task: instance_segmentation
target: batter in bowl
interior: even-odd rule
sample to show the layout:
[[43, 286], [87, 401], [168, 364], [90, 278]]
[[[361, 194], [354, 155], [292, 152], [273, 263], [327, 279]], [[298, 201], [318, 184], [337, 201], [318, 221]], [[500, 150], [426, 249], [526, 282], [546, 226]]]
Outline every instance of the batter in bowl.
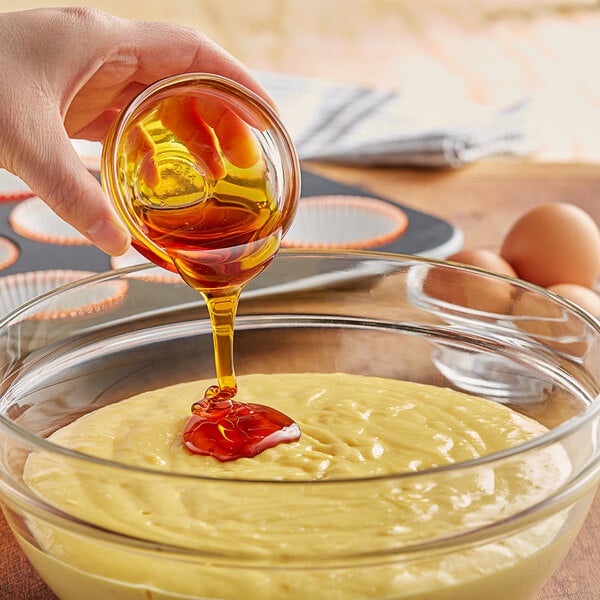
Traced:
[[[561, 514], [494, 541], [447, 554], [431, 554], [400, 563], [392, 555], [375, 559], [339, 559], [330, 564], [322, 557], [390, 551], [402, 545], [458, 533], [502, 518], [543, 498], [565, 480], [571, 470], [568, 457], [558, 445], [502, 465], [484, 464], [432, 483], [387, 477], [469, 461], [537, 438], [547, 430], [542, 425], [499, 404], [440, 387], [357, 375], [314, 373], [240, 376], [238, 400], [265, 403], [291, 416], [302, 427], [299, 441], [281, 444], [254, 457], [223, 463], [211, 457], [192, 454], [182, 446], [181, 431], [190, 407], [210, 382], [193, 382], [147, 392], [86, 415], [51, 435], [52, 442], [92, 456], [151, 470], [212, 478], [187, 485], [184, 478], [127, 476], [126, 470], [67, 464], [43, 453], [29, 456], [24, 481], [46, 502], [98, 527], [155, 542], [206, 553], [197, 561], [169, 560], [159, 552], [139, 552], [112, 545], [109, 539], [85, 537], [32, 519], [30, 523], [38, 547], [21, 539], [29, 558], [63, 600], [79, 599], [84, 588], [88, 599], [200, 598], [214, 600], [356, 600], [360, 599], [455, 600], [519, 600], [529, 597], [528, 572], [554, 569], [568, 542], [552, 543], [565, 521]], [[359, 478], [375, 478], [354, 495]]]

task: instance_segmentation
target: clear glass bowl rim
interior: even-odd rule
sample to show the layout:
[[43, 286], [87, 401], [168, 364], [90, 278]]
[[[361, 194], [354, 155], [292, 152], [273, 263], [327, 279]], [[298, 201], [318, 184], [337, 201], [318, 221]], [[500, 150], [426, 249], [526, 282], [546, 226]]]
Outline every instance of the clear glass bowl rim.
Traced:
[[[89, 455], [60, 446], [27, 430], [0, 414], [0, 426], [37, 449], [64, 456], [70, 459], [137, 474], [183, 481], [202, 481], [237, 484], [261, 484], [291, 486], [356, 484], [373, 481], [393, 481], [422, 479], [446, 472], [458, 472], [503, 461], [558, 442], [600, 415], [600, 396], [597, 396], [581, 413], [570, 418], [541, 436], [522, 444], [475, 459], [416, 472], [406, 472], [366, 477], [313, 480], [299, 480], [240, 479], [224, 477], [213, 477], [134, 466]], [[380, 260], [402, 264], [421, 264], [472, 272], [499, 279], [563, 305], [565, 309], [581, 318], [600, 336], [600, 320], [563, 297], [527, 282], [478, 268], [433, 258], [368, 251], [330, 250], [311, 250], [281, 249], [277, 256], [291, 259], [332, 257], [369, 260]], [[144, 263], [96, 274], [62, 286], [34, 298], [0, 319], [0, 331], [22, 315], [34, 310], [36, 306], [56, 297], [67, 291], [124, 276], [133, 275], [157, 268], [153, 263]], [[586, 466], [586, 470], [600, 471], [600, 447]], [[250, 321], [260, 320], [263, 315], [249, 317]]]

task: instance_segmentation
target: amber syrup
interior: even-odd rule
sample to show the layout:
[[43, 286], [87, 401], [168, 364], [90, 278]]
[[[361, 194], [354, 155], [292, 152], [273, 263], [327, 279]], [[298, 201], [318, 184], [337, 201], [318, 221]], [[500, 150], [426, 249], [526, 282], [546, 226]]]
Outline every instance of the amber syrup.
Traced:
[[237, 386], [233, 358], [234, 321], [239, 297], [244, 285], [264, 269], [279, 249], [281, 237], [281, 211], [273, 197], [262, 152], [247, 126], [239, 117], [218, 105], [209, 106], [209, 118], [205, 119], [195, 98], [169, 97], [140, 116], [120, 145], [119, 151], [128, 187], [133, 190], [125, 219], [134, 219], [144, 237], [136, 236], [133, 243], [142, 254], [159, 265], [179, 272], [184, 280], [205, 298], [212, 325], [215, 365], [218, 384], [207, 389], [202, 400], [192, 405], [192, 414], [184, 427], [183, 442], [191, 452], [213, 456], [222, 461], [253, 456], [270, 447], [300, 438], [300, 430], [291, 418], [267, 406], [236, 401]]

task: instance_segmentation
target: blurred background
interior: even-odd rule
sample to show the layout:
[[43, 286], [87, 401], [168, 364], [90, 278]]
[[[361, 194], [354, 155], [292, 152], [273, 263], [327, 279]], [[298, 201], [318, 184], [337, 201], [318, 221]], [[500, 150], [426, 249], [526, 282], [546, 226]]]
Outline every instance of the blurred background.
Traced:
[[[600, 3], [588, 0], [377, 0], [81, 0], [61, 4], [93, 6], [123, 17], [171, 21], [198, 28], [253, 69], [318, 78], [399, 92], [413, 111], [424, 110], [452, 120], [456, 113], [476, 105], [499, 108], [525, 101], [533, 107], [526, 114], [537, 134], [535, 148], [525, 156], [530, 161], [600, 163], [600, 80], [596, 63], [600, 52]], [[53, 1], [0, 0], [0, 11], [57, 5]]]

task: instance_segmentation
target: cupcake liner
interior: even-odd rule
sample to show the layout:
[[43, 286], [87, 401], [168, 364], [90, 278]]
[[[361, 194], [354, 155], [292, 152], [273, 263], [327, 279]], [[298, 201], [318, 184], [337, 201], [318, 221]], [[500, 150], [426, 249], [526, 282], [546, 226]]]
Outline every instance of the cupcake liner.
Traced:
[[7, 238], [0, 236], [0, 271], [8, 267], [14, 263], [18, 258], [20, 253], [18, 247], [12, 241]]
[[282, 243], [284, 247], [335, 249], [374, 249], [391, 243], [400, 237], [408, 227], [408, 217], [402, 209], [388, 202], [374, 198], [360, 196], [326, 195], [301, 199], [296, 216]]
[[[66, 292], [59, 298], [49, 298], [41, 311], [39, 305], [22, 315], [24, 319], [33, 320], [46, 320], [71, 317], [80, 317], [100, 312], [116, 306], [124, 299], [128, 288], [127, 282], [122, 280], [100, 282]], [[47, 270], [12, 274], [0, 278], [0, 316], [4, 316], [36, 297], [62, 286], [95, 274], [89, 271], [65, 270]]]
[[67, 245], [92, 245], [89, 240], [72, 226], [64, 221], [45, 204], [39, 197], [35, 196], [19, 203], [9, 214], [9, 222], [13, 230], [23, 237], [39, 242]]
[[[157, 267], [145, 270], [143, 273], [134, 273], [130, 275], [144, 280], [165, 283], [184, 283], [180, 275], [166, 270], [165, 268]], [[151, 264], [149, 260], [140, 253], [135, 248], [131, 247], [123, 254], [116, 257], [111, 257], [110, 262], [112, 269], [119, 269], [144, 264]]]
[[30, 188], [18, 177], [10, 172], [0, 168], [0, 201], [12, 201], [33, 196], [34, 195]]

